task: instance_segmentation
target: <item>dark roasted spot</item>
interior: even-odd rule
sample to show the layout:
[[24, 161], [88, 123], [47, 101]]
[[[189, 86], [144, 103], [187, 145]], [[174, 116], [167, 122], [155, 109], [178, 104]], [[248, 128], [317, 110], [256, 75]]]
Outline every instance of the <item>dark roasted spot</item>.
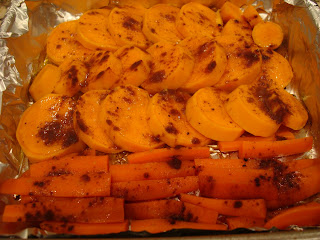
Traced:
[[165, 70], [162, 70], [152, 73], [150, 77], [149, 76], [149, 81], [153, 83], [158, 83], [163, 81], [166, 77], [166, 75]]
[[84, 121], [81, 117], [81, 115], [79, 111], [76, 111], [76, 118], [77, 124], [79, 127], [81, 131], [86, 132], [88, 131], [88, 127], [87, 126], [84, 122]]
[[174, 156], [171, 160], [167, 161], [167, 163], [171, 168], [176, 169], [180, 169], [181, 167], [182, 161], [179, 159], [175, 157]]
[[125, 97], [123, 97], [123, 100], [129, 104], [132, 104], [133, 100], [132, 102], [132, 99]]
[[199, 139], [199, 138], [194, 137], [194, 139], [193, 137], [191, 142], [193, 143], [191, 144], [200, 144], [201, 143]]
[[56, 44], [56, 48], [59, 49], [62, 47], [59, 43], [57, 46]]
[[174, 16], [170, 14], [166, 14], [165, 16], [164, 14], [165, 19], [171, 22], [174, 22], [175, 20], [175, 16]]
[[172, 109], [168, 112], [172, 115], [176, 115], [174, 116], [180, 115], [180, 112], [176, 109]]
[[234, 206], [232, 207], [237, 208], [241, 208], [243, 204], [242, 201], [235, 201], [234, 204]]
[[86, 174], [85, 174], [81, 176], [80, 179], [81, 181], [88, 182], [91, 180], [90, 176], [89, 176]]
[[124, 28], [134, 31], [138, 30], [140, 27], [140, 25], [138, 21], [130, 17], [126, 17], [124, 20], [123, 24], [122, 24]]
[[216, 66], [216, 61], [211, 61], [213, 62], [210, 62], [207, 66], [205, 70], [205, 73], [209, 74], [210, 73], [213, 71]]
[[179, 132], [174, 126], [173, 123], [169, 122], [167, 126], [165, 128], [166, 132], [170, 133], [171, 134], [177, 135]]
[[112, 121], [108, 119], [107, 118], [106, 122], [108, 125], [112, 125]]
[[78, 70], [75, 65], [72, 65], [66, 72], [67, 78], [71, 80], [71, 84], [73, 88], [74, 87], [78, 84]]
[[105, 73], [105, 71], [102, 71], [98, 73], [96, 77], [96, 79], [98, 79], [102, 77]]
[[120, 131], [120, 128], [116, 126], [114, 126], [113, 129], [115, 131]]
[[138, 60], [140, 61], [137, 61], [130, 66], [130, 70], [135, 70], [142, 62], [142, 60]]
[[148, 179], [150, 176], [148, 172], [147, 172], [143, 174], [144, 178]]

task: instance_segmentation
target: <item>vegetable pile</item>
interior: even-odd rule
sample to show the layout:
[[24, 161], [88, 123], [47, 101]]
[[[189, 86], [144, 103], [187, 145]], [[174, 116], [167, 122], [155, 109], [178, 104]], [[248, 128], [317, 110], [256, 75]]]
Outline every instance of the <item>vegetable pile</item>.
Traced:
[[[20, 195], [21, 202], [6, 206], [2, 218], [4, 222], [33, 222], [42, 229], [57, 233], [84, 235], [117, 233], [127, 231], [157, 233], [175, 229], [227, 230], [256, 227], [285, 229], [291, 225], [314, 226], [320, 223], [320, 205], [310, 198], [320, 192], [320, 167], [318, 159], [283, 160], [278, 157], [299, 155], [312, 149], [313, 137], [296, 138], [294, 133], [304, 127], [308, 120], [308, 114], [301, 102], [284, 89], [293, 78], [292, 68], [285, 58], [275, 51], [283, 42], [282, 28], [277, 23], [263, 21], [253, 6], [247, 5], [244, 12], [234, 3], [226, 2], [217, 12], [194, 1], [179, 8], [169, 4], [158, 4], [147, 9], [137, 4], [120, 7], [95, 9], [85, 12], [79, 20], [62, 23], [51, 32], [47, 40], [47, 56], [49, 61], [32, 81], [29, 91], [35, 103], [22, 114], [16, 133], [17, 139], [30, 164], [30, 169], [17, 179], [9, 179], [0, 186], [0, 193]], [[229, 159], [212, 159], [210, 144], [216, 144], [221, 153], [237, 153], [239, 158]], [[126, 153], [126, 164], [116, 164], [111, 160]], [[278, 209], [277, 214], [269, 214]]]

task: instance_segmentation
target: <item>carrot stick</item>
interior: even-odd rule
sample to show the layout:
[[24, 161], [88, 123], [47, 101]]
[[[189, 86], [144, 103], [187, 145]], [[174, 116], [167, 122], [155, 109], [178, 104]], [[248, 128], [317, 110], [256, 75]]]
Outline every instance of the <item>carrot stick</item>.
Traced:
[[266, 223], [264, 227], [268, 229], [269, 229], [274, 226], [278, 228], [279, 229], [285, 229], [291, 225], [297, 225], [301, 227], [306, 226], [316, 226], [320, 224], [320, 204], [316, 202], [313, 202], [305, 204], [285, 210], [278, 215], [271, 219]]
[[72, 175], [76, 174], [78, 175], [82, 175], [88, 172], [108, 172], [108, 156], [73, 156], [69, 157], [65, 157], [58, 160], [50, 160], [37, 163], [30, 166], [30, 177], [45, 177], [67, 175]]
[[217, 222], [218, 214], [218, 212], [214, 210], [197, 205], [185, 202], [183, 204], [184, 208], [182, 214], [182, 218], [184, 221], [201, 223], [214, 224]]
[[257, 169], [210, 169], [210, 175], [200, 172], [199, 176], [199, 187], [202, 196], [207, 197], [222, 198], [237, 199], [262, 198], [266, 200], [267, 208], [271, 208], [273, 209], [294, 204], [295, 202], [303, 200], [319, 192], [320, 190], [320, 175], [318, 174], [320, 171], [320, 164], [318, 164], [296, 171], [288, 172], [284, 171], [280, 171], [276, 168], [267, 170]]
[[109, 173], [100, 172], [98, 173], [89, 173], [77, 176], [78, 175], [72, 175], [56, 177], [36, 177], [13, 179], [9, 179], [4, 182], [0, 187], [0, 193], [5, 194], [17, 194], [21, 195], [44, 196], [69, 197], [78, 197], [101, 196], [110, 196], [110, 191], [111, 179]]
[[290, 160], [282, 162], [282, 161], [271, 159], [195, 159], [195, 165], [198, 172], [206, 173], [210, 173], [210, 169], [223, 168], [237, 168], [242, 169], [240, 168], [259, 169], [275, 169], [287, 172], [289, 172], [303, 169], [320, 163], [320, 159], [308, 159]]
[[178, 159], [174, 159], [167, 162], [158, 162], [139, 164], [134, 164], [112, 165], [110, 166], [110, 170], [112, 182], [119, 182], [132, 181], [147, 180], [164, 179], [169, 178], [190, 176], [195, 175], [195, 169], [193, 161], [181, 161]]
[[227, 226], [220, 224], [213, 224], [197, 223], [191, 222], [177, 221], [162, 219], [149, 219], [145, 220], [132, 220], [131, 223], [131, 231], [136, 232], [146, 231], [150, 233], [157, 233], [169, 231], [173, 229], [192, 229], [213, 230], [226, 230]]
[[172, 160], [172, 159], [176, 158], [180, 160], [192, 160], [196, 158], [209, 158], [210, 156], [210, 149], [207, 147], [195, 147], [191, 148], [179, 148], [181, 149], [171, 148], [167, 149], [167, 148], [156, 149], [143, 152], [134, 153], [129, 155], [128, 158], [129, 163], [140, 163], [164, 161]]
[[264, 199], [251, 199], [243, 200], [221, 199], [216, 199], [210, 198], [198, 197], [194, 195], [185, 194], [181, 194], [179, 199], [183, 202], [190, 203], [206, 208], [214, 210], [221, 214], [229, 216], [241, 216], [259, 218], [265, 218], [267, 209], [266, 208], [266, 204]]
[[175, 196], [181, 193], [185, 193], [197, 190], [199, 188], [198, 181], [198, 177], [194, 176], [190, 176], [186, 177], [183, 177], [167, 179], [138, 181], [123, 182], [111, 183], [111, 196], [115, 197], [119, 197], [123, 198], [128, 201], [134, 201], [153, 200]]
[[256, 142], [258, 141], [249, 142], [247, 141], [243, 142], [239, 150], [239, 158], [263, 158], [283, 156], [287, 156], [301, 153], [309, 151], [312, 147], [313, 143], [313, 137], [306, 137], [304, 138], [296, 139], [280, 141], [262, 141]]
[[241, 137], [234, 141], [219, 141], [218, 143], [218, 147], [221, 152], [226, 152], [239, 151], [240, 148], [243, 141], [272, 141], [276, 140], [275, 136], [267, 137], [259, 137], [254, 136], [250, 137]]
[[264, 227], [265, 222], [264, 218], [258, 218], [246, 217], [240, 216], [242, 217], [231, 217], [226, 219], [226, 223], [228, 224], [228, 229], [231, 230], [239, 228], [247, 228], [260, 227]]
[[115, 223], [77, 223], [55, 222], [44, 222], [40, 224], [40, 228], [47, 231], [52, 232], [59, 234], [63, 234], [86, 235], [90, 235], [105, 234], [118, 233], [128, 231], [129, 225], [128, 220], [123, 221], [125, 222]]
[[42, 198], [42, 201], [38, 202], [33, 202], [17, 205], [7, 205], [4, 211], [2, 221], [7, 222], [18, 222], [41, 221], [62, 221], [84, 223], [95, 223], [118, 222], [124, 221], [124, 203], [123, 199], [108, 197], [91, 197], [87, 198]]
[[275, 185], [278, 187], [278, 195], [276, 199], [266, 201], [267, 207], [269, 209], [276, 209], [280, 207], [292, 205], [297, 202], [303, 200], [316, 194], [320, 191], [320, 164], [316, 164], [316, 165], [293, 172], [288, 173], [281, 177], [277, 180], [278, 184]]
[[151, 201], [132, 203], [127, 203], [124, 205], [125, 211], [125, 215], [126, 219], [133, 219], [140, 220], [144, 219], [165, 218], [171, 218], [175, 216], [177, 216], [182, 213], [183, 207], [183, 203], [179, 201], [173, 200], [153, 200], [155, 201]]

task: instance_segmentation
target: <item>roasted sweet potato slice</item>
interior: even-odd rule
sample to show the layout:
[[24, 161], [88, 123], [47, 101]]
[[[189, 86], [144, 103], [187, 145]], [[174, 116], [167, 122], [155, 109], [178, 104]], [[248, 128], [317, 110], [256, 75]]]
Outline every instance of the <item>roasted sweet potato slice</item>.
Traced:
[[190, 78], [183, 84], [181, 88], [189, 92], [195, 92], [201, 88], [205, 87], [212, 86], [219, 81], [225, 70], [227, 65], [227, 59], [225, 50], [219, 45], [215, 42], [213, 38], [207, 37], [190, 37], [192, 38], [187, 38], [181, 41], [179, 45], [184, 47], [190, 50], [193, 54], [195, 60], [195, 64]]
[[152, 63], [151, 72], [149, 77], [142, 85], [142, 87], [151, 93], [159, 92], [164, 89], [177, 89], [183, 85], [189, 78], [193, 70], [194, 64], [194, 59], [188, 49], [172, 43], [163, 41], [153, 45], [147, 50], [150, 54], [152, 58]]
[[178, 13], [180, 9], [169, 4], [157, 4], [147, 10], [144, 17], [143, 24], [143, 32], [148, 39], [152, 42], [155, 43], [163, 40], [175, 43], [180, 41], [182, 38], [176, 27], [176, 21]]
[[61, 23], [52, 31], [48, 37], [47, 42], [47, 55], [50, 61], [55, 64], [60, 65], [65, 59], [72, 58], [81, 59], [85, 56], [92, 53], [92, 51], [82, 46], [76, 39], [76, 35], [77, 21], [71, 21], [69, 22]]
[[248, 21], [252, 28], [259, 23], [263, 21], [261, 17], [257, 11], [252, 5], [248, 5], [244, 11], [243, 13], [243, 17]]
[[83, 85], [85, 85], [88, 73], [88, 70], [84, 62], [76, 59], [68, 59], [62, 63], [59, 67], [61, 74], [60, 73], [60, 78], [56, 83], [52, 92], [57, 94], [61, 94], [66, 95], [71, 97], [73, 96], [80, 91]]
[[160, 140], [158, 136], [152, 133], [147, 123], [147, 109], [150, 98], [147, 91], [131, 85], [126, 85], [115, 88], [105, 99], [101, 104], [100, 123], [102, 124], [102, 128], [107, 132], [114, 143], [125, 150], [133, 152], [143, 151], [158, 147], [163, 144]]
[[283, 120], [286, 110], [283, 103], [275, 91], [263, 85], [257, 85], [249, 87], [248, 85], [242, 85], [229, 94], [228, 99], [225, 104], [226, 111], [232, 119], [237, 124], [248, 132], [256, 136], [266, 137], [271, 136], [276, 132]]
[[220, 89], [231, 92], [233, 90], [237, 87], [243, 84], [248, 84], [256, 80], [261, 72], [262, 57], [259, 49], [253, 42], [251, 35], [251, 27], [246, 23], [235, 20], [230, 20], [223, 29], [221, 37], [217, 37], [217, 42], [223, 46], [226, 51], [228, 59], [226, 69], [219, 82], [214, 86]]
[[57, 66], [50, 64], [46, 64], [36, 76], [33, 81], [29, 89], [29, 92], [34, 100], [36, 101], [48, 94], [52, 93], [54, 89], [56, 83], [60, 80], [60, 76], [61, 74], [60, 70]]
[[103, 9], [98, 9], [90, 10], [86, 12], [82, 15], [78, 21], [77, 28], [77, 40], [84, 46], [89, 49], [95, 50], [97, 49], [104, 50], [115, 51], [118, 47], [108, 30], [108, 17], [111, 11], [110, 9], [105, 8]]
[[115, 83], [114, 86], [117, 86], [129, 84], [136, 86], [138, 86], [148, 78], [150, 71], [150, 63], [152, 59], [150, 55], [146, 52], [134, 46], [125, 46], [117, 50], [114, 54], [116, 57], [120, 59], [123, 67], [123, 75], [120, 80]]
[[127, 6], [122, 8], [114, 8], [111, 12], [109, 16], [108, 28], [112, 36], [118, 45], [122, 46], [127, 45], [133, 45], [143, 49], [147, 48], [149, 44], [147, 39], [143, 33], [142, 30], [144, 12], [147, 10], [141, 7]]
[[273, 22], [260, 22], [253, 28], [252, 35], [254, 42], [260, 47], [265, 48], [274, 49], [278, 48], [281, 44], [283, 40], [284, 36], [281, 26]]
[[234, 19], [240, 21], [242, 20], [242, 12], [240, 8], [236, 5], [230, 2], [231, 1], [226, 1], [223, 5], [220, 10], [221, 17], [224, 23], [227, 23], [229, 20]]
[[91, 148], [103, 152], [109, 153], [113, 153], [121, 151], [121, 148], [115, 145], [104, 131], [99, 122], [99, 113], [101, 110], [101, 106], [102, 101], [106, 98], [108, 94], [106, 90], [93, 90], [87, 92], [78, 99], [75, 109], [74, 122], [76, 131], [80, 139], [87, 144]]
[[272, 81], [276, 86], [283, 88], [287, 86], [291, 81], [293, 77], [293, 74], [292, 69], [288, 61], [280, 54], [270, 49], [268, 50], [261, 49], [262, 57], [262, 71], [263, 75], [265, 75], [267, 79]]
[[79, 152], [84, 146], [83, 142], [79, 140], [73, 126], [73, 114], [75, 103], [72, 99], [63, 95], [51, 94], [39, 100], [24, 112], [19, 123], [16, 134], [17, 139], [22, 149], [32, 163], [45, 160], [58, 156], [66, 155], [75, 152]]
[[177, 16], [176, 25], [178, 30], [184, 38], [194, 36], [201, 36], [201, 35], [205, 36], [214, 37], [220, 34], [221, 29], [217, 22], [217, 17], [215, 12], [209, 8], [199, 3], [195, 2], [191, 2], [184, 5], [179, 12]]
[[82, 89], [84, 92], [92, 90], [99, 90], [104, 89], [106, 90], [112, 87], [117, 80], [118, 82], [121, 76], [122, 76], [123, 70], [121, 62], [118, 58], [116, 58], [112, 52], [108, 51], [97, 51], [88, 58], [85, 63], [89, 71], [86, 81], [83, 85]]
[[178, 91], [164, 91], [153, 96], [149, 104], [148, 111], [148, 122], [152, 132], [168, 145], [172, 147], [179, 146], [179, 145], [191, 147], [192, 146], [203, 146], [207, 144], [209, 140], [193, 128], [187, 120], [184, 110], [186, 106], [186, 103], [190, 96], [187, 93]]
[[241, 136], [245, 131], [235, 123], [229, 116], [225, 109], [223, 101], [220, 96], [220, 91], [210, 87], [206, 87], [208, 88], [203, 88], [196, 92], [188, 101], [186, 107], [186, 116], [188, 121], [194, 128], [205, 136], [211, 139], [219, 141], [232, 141], [236, 139]]

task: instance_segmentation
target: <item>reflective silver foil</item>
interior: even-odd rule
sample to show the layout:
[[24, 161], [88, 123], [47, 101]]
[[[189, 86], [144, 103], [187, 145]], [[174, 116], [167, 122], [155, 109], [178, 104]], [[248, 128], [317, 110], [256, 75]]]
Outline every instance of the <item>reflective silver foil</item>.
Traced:
[[[16, 140], [15, 133], [19, 119], [24, 110], [31, 104], [27, 93], [29, 83], [33, 76], [42, 68], [45, 57], [45, 46], [47, 34], [59, 23], [76, 19], [81, 15], [81, 9], [90, 7], [90, 1], [74, 9], [72, 3], [77, 1], [29, 1], [13, 0], [0, 27], [0, 182], [5, 179], [17, 177], [28, 168], [28, 164]], [[285, 40], [278, 51], [287, 57], [293, 68], [294, 78], [286, 90], [296, 95], [305, 105], [309, 112], [309, 121], [305, 129], [297, 133], [301, 137], [308, 135], [314, 136], [314, 146], [312, 150], [302, 157], [320, 158], [320, 152], [320, 43], [320, 9], [315, 2], [308, 0], [286, 0], [275, 5], [275, 1], [264, 0], [254, 2], [254, 5], [261, 6], [260, 13], [263, 19], [272, 20], [280, 24], [284, 30]], [[36, 229], [21, 225], [12, 226], [8, 224], [0, 223], [0, 234], [4, 236], [14, 236], [26, 239], [29, 235], [40, 236], [40, 232]], [[14, 200], [1, 196], [0, 201], [0, 215], [3, 206]], [[222, 156], [216, 151], [212, 157]], [[112, 3], [117, 4], [122, 1], [113, 1]]]

